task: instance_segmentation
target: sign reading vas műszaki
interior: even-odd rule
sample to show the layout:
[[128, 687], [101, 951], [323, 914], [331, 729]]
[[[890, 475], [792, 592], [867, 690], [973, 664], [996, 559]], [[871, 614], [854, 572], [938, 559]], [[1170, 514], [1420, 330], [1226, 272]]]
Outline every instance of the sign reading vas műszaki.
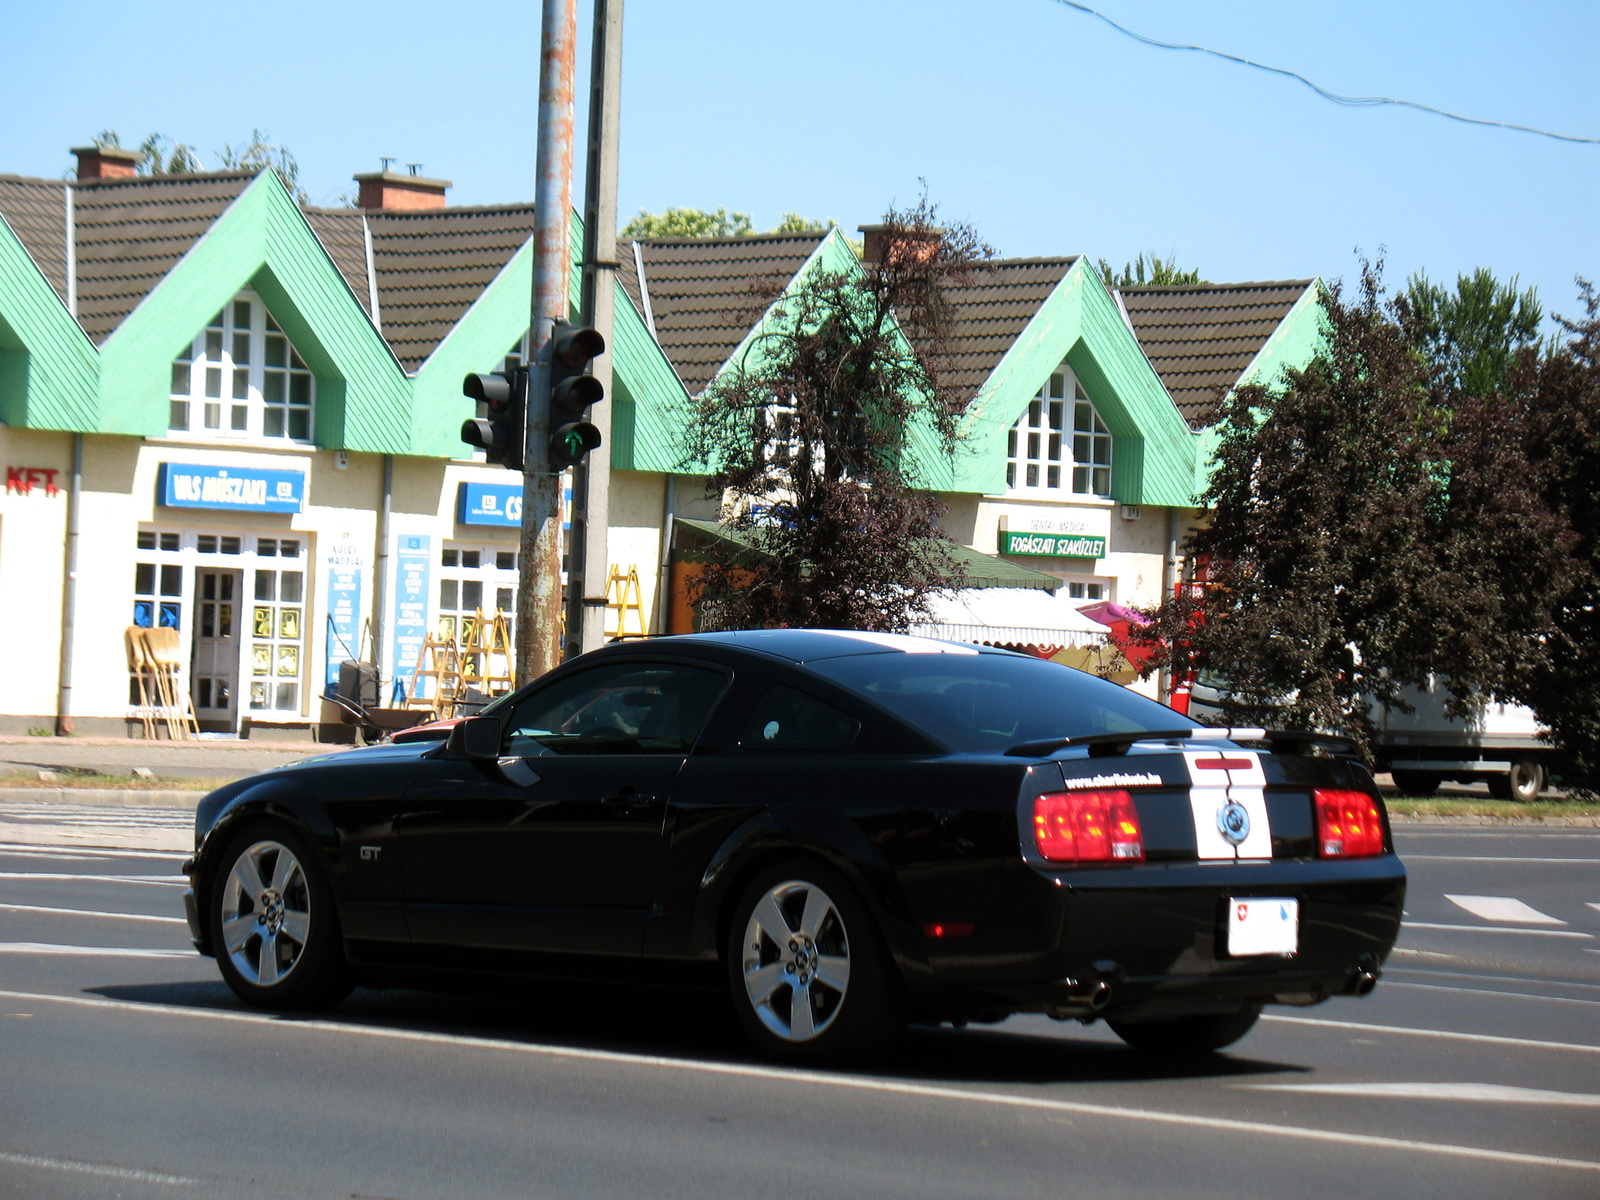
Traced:
[[159, 501], [163, 506], [297, 514], [302, 511], [306, 474], [301, 471], [262, 469], [169, 463], [163, 463], [160, 468]]
[[1105, 556], [1106, 537], [1067, 534], [1000, 531], [999, 553], [1012, 555], [1097, 558]]

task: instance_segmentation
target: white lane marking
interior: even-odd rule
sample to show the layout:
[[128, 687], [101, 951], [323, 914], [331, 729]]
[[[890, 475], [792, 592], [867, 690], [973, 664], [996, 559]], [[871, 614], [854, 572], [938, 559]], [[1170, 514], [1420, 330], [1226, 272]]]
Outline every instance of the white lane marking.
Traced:
[[1502, 1085], [1474, 1083], [1376, 1082], [1318, 1084], [1257, 1084], [1229, 1085], [1237, 1089], [1345, 1096], [1382, 1097], [1543, 1105], [1557, 1105], [1590, 1108], [1600, 1107], [1600, 1094], [1570, 1093]]
[[0, 954], [16, 954], [115, 957], [195, 957], [198, 952], [191, 950], [174, 950], [81, 946], [31, 942], [0, 942]]
[[85, 847], [46, 847], [23, 843], [0, 843], [0, 855], [12, 856], [72, 859], [95, 858], [151, 858], [180, 861], [186, 856], [180, 852], [139, 849], [124, 849]]
[[1214, 1130], [1235, 1135], [1242, 1133], [1523, 1165], [1600, 1172], [1600, 1162], [1304, 1127], [954, 1088], [734, 1063], [716, 1063], [668, 1057], [369, 1026], [314, 1019], [288, 1019], [278, 1016], [38, 993], [0, 990], [0, 998], [114, 1011], [226, 1021], [335, 1034], [341, 1037], [362, 1036], [398, 1041], [520, 1053], [545, 1058], [655, 1068], [701, 1074], [814, 1085], [820, 1087], [921, 1098]]
[[1500, 1035], [1475, 1034], [1433, 1029], [1420, 1029], [1273, 1014], [1263, 1014], [1261, 1021], [1335, 1029], [1348, 1030], [1512, 1046], [1530, 1049], [1544, 1049], [1568, 1052], [1600, 1054], [1600, 1045], [1581, 1044], [1517, 1038]]
[[1564, 921], [1540, 911], [1520, 900], [1512, 897], [1457, 894], [1445, 894], [1445, 898], [1464, 910], [1487, 921], [1545, 925], [1567, 925]]
[[1547, 857], [1430, 855], [1401, 853], [1402, 861], [1433, 861], [1538, 864], [1542, 863], [1555, 864], [1600, 864], [1600, 858], [1563, 858]]
[[1600, 1006], [1600, 1000], [1596, 1000], [1559, 996], [1553, 996], [1466, 987], [1410, 982], [1385, 978], [1383, 982], [1385, 987], [1411, 988], [1457, 992], [1464, 994], [1505, 997]]
[[1563, 930], [1534, 929], [1512, 926], [1473, 926], [1456, 924], [1403, 921], [1402, 929], [1424, 929], [1458, 931], [1485, 933], [1507, 933], [1534, 936], [1592, 939], [1594, 935], [1577, 931]]
[[1468, 979], [1481, 983], [1522, 983], [1553, 987], [1600, 991], [1600, 983], [1587, 983], [1543, 978], [1451, 971], [1428, 967], [1398, 967], [1385, 965], [1385, 980], [1391, 974], [1396, 972]]
[[188, 877], [181, 875], [118, 875], [83, 873], [65, 873], [0, 871], [0, 879], [15, 880], [80, 881], [112, 882], [130, 884], [157, 884], [171, 886], [188, 884]]
[[1588, 906], [1600, 912], [1600, 903], [1592, 902], [1588, 902]]
[[55, 907], [9, 904], [0, 903], [0, 911], [7, 911], [78, 916], [183, 925], [188, 924], [185, 918], [150, 915], [75, 909]]
[[120, 1167], [19, 1153], [0, 1151], [0, 1161], [14, 1165], [118, 1179], [178, 1185], [195, 1185], [201, 1183], [200, 1179], [144, 1169]]

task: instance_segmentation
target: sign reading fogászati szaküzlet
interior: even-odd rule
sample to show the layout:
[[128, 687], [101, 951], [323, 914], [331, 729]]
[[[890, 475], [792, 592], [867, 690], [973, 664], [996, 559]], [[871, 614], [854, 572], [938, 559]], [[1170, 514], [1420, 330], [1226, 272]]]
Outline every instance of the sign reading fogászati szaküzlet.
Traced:
[[999, 553], [1014, 555], [1091, 558], [1104, 557], [1107, 539], [1099, 536], [1021, 532], [1005, 530], [1000, 532]]
[[159, 485], [160, 504], [170, 507], [187, 507], [299, 514], [303, 505], [305, 472], [299, 471], [165, 463], [161, 465]]

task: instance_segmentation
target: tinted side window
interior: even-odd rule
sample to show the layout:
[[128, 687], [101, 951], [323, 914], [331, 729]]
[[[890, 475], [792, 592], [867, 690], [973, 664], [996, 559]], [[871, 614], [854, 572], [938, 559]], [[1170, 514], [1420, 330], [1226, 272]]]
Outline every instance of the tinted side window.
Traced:
[[513, 708], [505, 725], [504, 753], [526, 758], [549, 754], [683, 754], [691, 748], [726, 685], [726, 678], [718, 671], [680, 664], [620, 663], [596, 668], [562, 680], [527, 697]]
[[842, 749], [852, 745], [860, 730], [860, 723], [855, 719], [822, 702], [787, 687], [777, 686], [768, 691], [756, 708], [742, 735], [741, 745], [747, 749], [784, 751]]

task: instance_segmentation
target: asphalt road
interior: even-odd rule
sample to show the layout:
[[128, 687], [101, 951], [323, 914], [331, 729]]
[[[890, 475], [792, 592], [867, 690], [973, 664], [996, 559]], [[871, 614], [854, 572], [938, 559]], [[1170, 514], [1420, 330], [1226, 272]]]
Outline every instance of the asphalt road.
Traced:
[[[0, 1196], [53, 1197], [847, 1197], [1147, 1196], [1152, 1197], [1589, 1197], [1600, 1192], [1600, 830], [1425, 828], [1398, 834], [1412, 876], [1407, 931], [1375, 994], [1301, 1010], [1273, 1009], [1246, 1039], [1221, 1055], [1181, 1065], [1129, 1051], [1103, 1028], [1018, 1017], [992, 1029], [919, 1030], [875, 1072], [808, 1073], [769, 1067], [748, 1057], [717, 1000], [645, 989], [568, 993], [533, 987], [475, 998], [364, 990], [318, 1019], [284, 1019], [245, 1010], [186, 941], [175, 852], [0, 845]], [[102, 840], [128, 839], [139, 819], [153, 822], [147, 840], [176, 845], [174, 815], [115, 812]], [[82, 843], [84, 813], [62, 835]]]

